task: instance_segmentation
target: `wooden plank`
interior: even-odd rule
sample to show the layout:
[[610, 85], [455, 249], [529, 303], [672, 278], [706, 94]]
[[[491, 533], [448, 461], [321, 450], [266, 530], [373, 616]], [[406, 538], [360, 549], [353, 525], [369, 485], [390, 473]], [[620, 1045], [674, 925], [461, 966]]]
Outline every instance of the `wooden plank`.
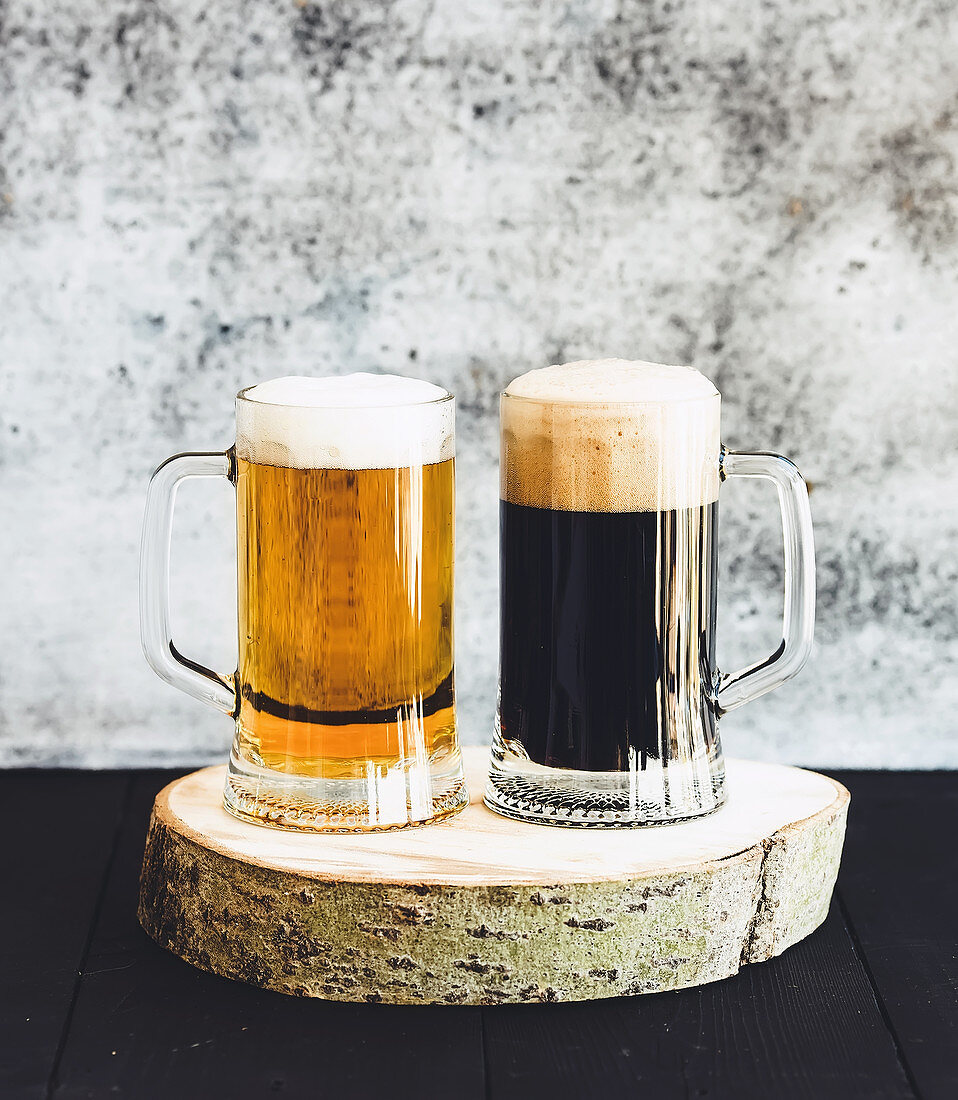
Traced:
[[479, 1008], [396, 1008], [378, 1005], [339, 1004], [297, 999], [256, 989], [199, 972], [153, 944], [136, 923], [137, 884], [148, 816], [155, 795], [169, 777], [147, 772], [137, 780], [88, 958], [53, 1094], [59, 1097], [100, 1096], [114, 1092], [139, 1099], [229, 1096], [233, 1100], [276, 1093], [291, 1096], [456, 1096], [458, 1100], [479, 1100], [485, 1095]]
[[126, 772], [0, 771], [0, 827], [6, 840], [0, 849], [0, 879], [4, 887], [4, 901], [0, 908], [0, 1033], [4, 1055], [0, 1059], [0, 1093], [4, 1098], [44, 1096], [74, 995], [97, 904], [104, 882], [130, 781]]
[[958, 1097], [958, 882], [955, 875], [955, 839], [958, 828], [958, 774], [951, 772], [846, 772], [853, 797], [846, 847], [839, 882], [840, 897], [887, 1016], [898, 1037], [904, 1061], [921, 1095], [929, 1100]]
[[540, 1097], [601, 1095], [606, 1100], [652, 1095], [658, 1100], [694, 1097], [775, 1098], [891, 1100], [913, 1096], [864, 970], [857, 959], [840, 911], [834, 905], [823, 928], [775, 960], [746, 968], [736, 977], [697, 989], [580, 1005], [483, 1009], [489, 1094], [495, 1100], [536, 1100]]

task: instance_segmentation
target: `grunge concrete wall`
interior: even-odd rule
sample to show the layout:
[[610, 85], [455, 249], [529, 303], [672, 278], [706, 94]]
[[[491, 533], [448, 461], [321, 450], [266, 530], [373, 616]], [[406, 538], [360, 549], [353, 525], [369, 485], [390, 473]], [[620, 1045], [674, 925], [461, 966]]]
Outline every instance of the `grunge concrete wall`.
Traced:
[[[234, 390], [279, 373], [377, 369], [418, 374], [451, 387], [459, 397], [458, 658], [463, 739], [478, 744], [489, 737], [496, 677], [496, 393], [516, 373], [562, 359], [609, 355], [694, 363], [723, 390], [726, 443], [788, 453], [810, 479], [818, 540], [819, 624], [815, 656], [802, 678], [723, 721], [725, 748], [733, 754], [827, 765], [958, 766], [958, 513], [958, 221], [958, 8], [929, 0], [868, 6], [841, 0], [744, 4], [648, 0], [331, 0], [327, 2], [162, 0], [0, 0], [0, 623], [0, 759], [4, 763], [109, 765], [221, 760], [230, 738], [229, 722], [155, 680], [140, 656], [135, 599], [137, 546], [145, 485], [152, 467], [173, 451], [228, 446]], [[726, 669], [776, 647], [782, 566], [774, 493], [734, 484], [723, 492], [720, 651]], [[175, 562], [177, 644], [190, 655], [228, 669], [233, 657], [231, 490], [199, 484], [183, 490]]]

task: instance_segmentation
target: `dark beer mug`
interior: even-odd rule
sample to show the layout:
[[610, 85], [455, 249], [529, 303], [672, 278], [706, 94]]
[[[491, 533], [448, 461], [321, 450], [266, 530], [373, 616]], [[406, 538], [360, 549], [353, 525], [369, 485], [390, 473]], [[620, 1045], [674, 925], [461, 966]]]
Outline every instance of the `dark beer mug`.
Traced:
[[[501, 636], [499, 701], [486, 803], [497, 812], [520, 819], [571, 826], [635, 826], [667, 823], [710, 813], [725, 801], [723, 760], [716, 723], [721, 715], [781, 685], [801, 669], [810, 653], [814, 618], [814, 549], [806, 485], [794, 464], [779, 455], [725, 451], [720, 442], [720, 395], [710, 381], [692, 368], [610, 360], [567, 364], [530, 372], [514, 381], [501, 397]], [[770, 479], [777, 487], [784, 531], [785, 581], [783, 641], [772, 655], [731, 675], [718, 672], [715, 650], [718, 497], [721, 481], [733, 476]]]

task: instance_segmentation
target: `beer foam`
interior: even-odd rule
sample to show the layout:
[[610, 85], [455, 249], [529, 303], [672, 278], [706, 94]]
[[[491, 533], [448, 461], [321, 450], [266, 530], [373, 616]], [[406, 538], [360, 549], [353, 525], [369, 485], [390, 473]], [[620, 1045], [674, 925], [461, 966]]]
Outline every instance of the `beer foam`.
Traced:
[[501, 402], [501, 497], [510, 503], [567, 511], [623, 512], [658, 511], [708, 504], [719, 496], [720, 397], [712, 382], [693, 368], [614, 359], [575, 362], [533, 370], [509, 383]]
[[393, 375], [355, 374], [321, 378], [291, 376], [274, 379], [245, 389], [236, 397], [237, 427], [236, 452], [239, 457], [266, 465], [305, 469], [383, 469], [430, 464], [454, 457], [454, 398], [443, 388], [422, 380]]

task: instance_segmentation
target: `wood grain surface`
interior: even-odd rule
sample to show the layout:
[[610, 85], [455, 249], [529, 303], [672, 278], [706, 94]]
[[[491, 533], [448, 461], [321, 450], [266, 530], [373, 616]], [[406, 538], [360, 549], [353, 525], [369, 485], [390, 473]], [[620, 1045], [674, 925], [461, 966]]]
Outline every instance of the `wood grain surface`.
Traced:
[[695, 820], [667, 826], [628, 830], [571, 829], [513, 821], [490, 811], [481, 803], [488, 757], [485, 749], [466, 748], [463, 753], [471, 804], [458, 816], [434, 825], [390, 832], [309, 834], [254, 825], [233, 818], [221, 807], [225, 767], [206, 768], [175, 782], [157, 796], [155, 818], [212, 851], [258, 866], [298, 874], [316, 881], [469, 886], [550, 885], [559, 882], [599, 883], [696, 868], [740, 857], [781, 830], [810, 827], [812, 818], [833, 816], [844, 808], [849, 796], [842, 784], [817, 773], [792, 767], [735, 760], [727, 761], [728, 802], [719, 812]]
[[762, 1100], [864, 1100], [954, 1096], [958, 903], [951, 850], [958, 786], [956, 773], [838, 773], [853, 797], [837, 897], [822, 928], [778, 957], [723, 981], [658, 997], [615, 998], [584, 1003], [410, 1008], [294, 999], [203, 973], [158, 947], [136, 924], [136, 895], [146, 829], [156, 793], [174, 777], [170, 772], [97, 773], [20, 771], [0, 774], [0, 827], [11, 841], [0, 849], [0, 871], [9, 894], [2, 910], [7, 981], [0, 981], [0, 1094], [12, 1098], [127, 1096], [142, 1100], [332, 1095], [410, 1097], [454, 1094], [472, 1100], [535, 1100], [573, 1095], [611, 1100], [688, 1100], [689, 1096]]

